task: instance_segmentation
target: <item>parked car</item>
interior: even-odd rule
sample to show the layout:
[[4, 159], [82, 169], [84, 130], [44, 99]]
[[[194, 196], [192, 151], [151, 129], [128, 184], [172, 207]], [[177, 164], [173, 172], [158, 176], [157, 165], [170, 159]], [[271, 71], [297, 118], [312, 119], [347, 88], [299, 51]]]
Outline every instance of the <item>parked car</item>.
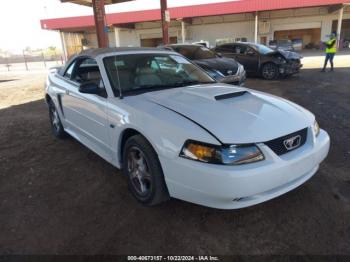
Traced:
[[242, 208], [263, 202], [283, 194], [301, 185], [313, 176], [328, 153], [330, 141], [327, 132], [319, 128], [313, 114], [301, 107], [291, 102], [262, 92], [216, 82], [204, 71], [177, 53], [159, 49], [127, 48], [90, 49], [72, 58], [58, 71], [49, 73], [46, 83], [46, 97], [53, 134], [59, 138], [68, 133], [114, 166], [121, 169], [127, 180], [131, 193], [137, 200], [146, 205], [155, 205], [172, 197], [211, 207], [226, 209]]
[[233, 58], [243, 65], [248, 75], [259, 75], [266, 79], [270, 80], [278, 78], [280, 76], [289, 76], [299, 72], [302, 66], [301, 61], [301, 55], [297, 53], [279, 50], [273, 50], [266, 46], [260, 44], [246, 43], [229, 43], [218, 46], [213, 50], [225, 57]]
[[174, 44], [170, 45], [164, 46], [166, 48], [174, 51], [181, 54], [199, 66], [203, 69], [212, 77], [219, 82], [232, 84], [237, 85], [243, 85], [246, 79], [246, 73], [243, 66], [233, 59], [229, 58], [222, 57], [217, 54], [213, 51], [201, 45], [189, 44]]
[[284, 40], [273, 40], [269, 41], [269, 46], [270, 48], [275, 50], [290, 51], [294, 51], [293, 42], [291, 40], [287, 39], [282, 39]]

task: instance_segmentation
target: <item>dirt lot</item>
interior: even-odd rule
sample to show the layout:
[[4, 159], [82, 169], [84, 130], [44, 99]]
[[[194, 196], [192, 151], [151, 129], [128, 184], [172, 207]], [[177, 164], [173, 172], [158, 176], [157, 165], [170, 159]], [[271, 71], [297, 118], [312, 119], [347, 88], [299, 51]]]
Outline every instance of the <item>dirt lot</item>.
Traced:
[[313, 178], [300, 188], [274, 200], [242, 210], [222, 211], [199, 206], [174, 199], [161, 206], [150, 208], [140, 206], [127, 191], [126, 180], [120, 172], [93, 153], [72, 139], [55, 140], [50, 132], [47, 110], [42, 98], [43, 75], [0, 75], [0, 80], [20, 79], [0, 83], [0, 180], [0, 254], [210, 254], [350, 254], [350, 141], [349, 137], [350, 95], [350, 68], [342, 68], [333, 73], [320, 73], [316, 70], [308, 69], [289, 79], [269, 82], [258, 79], [248, 79], [246, 86], [278, 95], [299, 103], [316, 114], [321, 126], [329, 132], [332, 140], [330, 155]]

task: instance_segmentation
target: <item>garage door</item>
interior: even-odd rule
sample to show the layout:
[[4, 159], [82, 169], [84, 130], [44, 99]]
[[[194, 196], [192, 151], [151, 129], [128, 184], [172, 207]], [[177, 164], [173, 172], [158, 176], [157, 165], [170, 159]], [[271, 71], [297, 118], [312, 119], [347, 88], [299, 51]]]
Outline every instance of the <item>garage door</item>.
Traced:
[[301, 39], [303, 43], [303, 48], [308, 47], [313, 47], [319, 45], [319, 44], [321, 40], [321, 29], [319, 28], [311, 28], [307, 29], [287, 30], [274, 31], [274, 39], [278, 40], [289, 39], [291, 40], [296, 39]]

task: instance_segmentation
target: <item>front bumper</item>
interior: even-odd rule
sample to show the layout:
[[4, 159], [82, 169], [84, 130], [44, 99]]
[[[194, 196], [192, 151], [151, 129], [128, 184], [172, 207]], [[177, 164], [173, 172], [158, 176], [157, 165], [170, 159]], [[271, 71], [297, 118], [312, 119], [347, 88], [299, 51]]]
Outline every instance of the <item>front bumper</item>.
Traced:
[[218, 80], [219, 82], [224, 83], [236, 85], [241, 86], [243, 86], [245, 82], [246, 78], [246, 73], [244, 69], [241, 73], [234, 75], [229, 75], [222, 78]]
[[308, 132], [308, 138], [306, 144], [299, 148], [284, 155], [278, 156], [267, 146], [263, 144], [258, 145], [265, 156], [265, 160], [260, 162], [250, 164], [235, 166], [227, 166], [207, 164], [181, 158], [169, 159], [161, 156], [159, 157], [164, 171], [165, 179], [169, 192], [172, 197], [210, 207], [224, 209], [236, 209], [251, 206], [263, 202], [281, 195], [301, 185], [315, 174], [320, 164], [328, 154], [330, 143], [329, 135], [322, 129], [318, 137], [314, 138], [312, 132]]
[[301, 63], [293, 62], [291, 63], [281, 64], [279, 67], [279, 73], [282, 75], [289, 75], [299, 73], [299, 72], [303, 65]]
[[233, 75], [229, 74], [225, 74], [221, 72], [215, 71], [218, 73], [214, 74], [213, 73], [207, 71], [214, 79], [221, 83], [234, 84], [232, 85], [242, 86], [244, 85], [246, 78], [246, 72], [243, 66], [241, 65], [239, 65], [239, 66], [236, 73]]

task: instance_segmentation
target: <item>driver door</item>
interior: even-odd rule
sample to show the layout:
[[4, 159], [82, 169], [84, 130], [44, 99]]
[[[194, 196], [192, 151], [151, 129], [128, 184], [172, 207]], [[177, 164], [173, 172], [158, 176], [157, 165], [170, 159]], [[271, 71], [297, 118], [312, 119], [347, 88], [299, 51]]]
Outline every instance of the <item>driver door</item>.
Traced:
[[[65, 74], [64, 77], [69, 84], [69, 88], [66, 89], [66, 92], [62, 99], [62, 102], [65, 114], [65, 119], [71, 132], [73, 136], [105, 158], [110, 159], [111, 154], [109, 144], [108, 126], [109, 126], [106, 109], [107, 109], [107, 95], [105, 91], [99, 68], [95, 60], [90, 58], [78, 59], [73, 70], [69, 74]], [[87, 82], [94, 82], [100, 86], [101, 90], [100, 94], [88, 94], [79, 92], [79, 86]]]
[[234, 45], [234, 53], [235, 51], [237, 61], [243, 65], [246, 71], [252, 73], [256, 73], [258, 69], [259, 57], [257, 52], [252, 48], [250, 46], [237, 44], [238, 45]]

